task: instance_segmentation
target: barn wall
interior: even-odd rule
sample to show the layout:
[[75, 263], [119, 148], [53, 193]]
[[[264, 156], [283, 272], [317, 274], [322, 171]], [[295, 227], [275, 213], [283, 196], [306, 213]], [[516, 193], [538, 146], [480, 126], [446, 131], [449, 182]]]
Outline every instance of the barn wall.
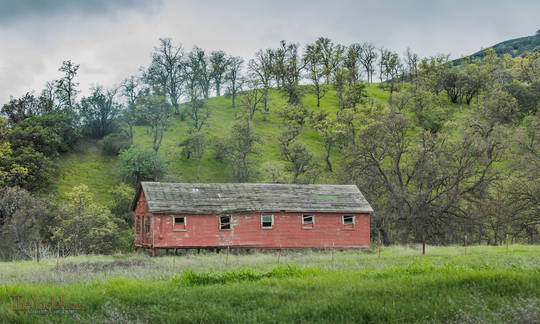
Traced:
[[308, 213], [315, 216], [315, 224], [311, 227], [302, 224], [302, 213], [274, 213], [274, 225], [272, 229], [261, 229], [261, 214], [256, 214], [240, 214], [232, 215], [232, 230], [219, 230], [219, 217], [212, 215], [176, 215], [180, 216], [186, 216], [186, 231], [173, 231], [173, 215], [155, 215], [154, 242], [154, 247], [202, 247], [209, 246], [216, 247], [220, 246], [264, 248], [301, 248], [305, 247], [326, 248], [334, 246], [338, 248], [343, 247], [353, 247], [368, 246], [370, 242], [369, 214], [345, 214], [356, 216], [354, 226], [342, 224], [342, 214], [314, 213]]
[[[143, 191], [141, 191], [134, 214], [135, 219], [134, 220], [134, 237], [135, 245], [151, 245], [153, 237], [152, 236], [152, 223], [151, 224], [151, 229], [150, 233], [145, 233], [145, 229], [144, 222], [146, 217], [149, 216], [152, 222], [154, 218], [152, 213], [149, 212], [148, 205]], [[140, 234], [137, 234], [137, 226], [141, 227], [140, 228]], [[139, 216], [139, 218], [136, 217]]]

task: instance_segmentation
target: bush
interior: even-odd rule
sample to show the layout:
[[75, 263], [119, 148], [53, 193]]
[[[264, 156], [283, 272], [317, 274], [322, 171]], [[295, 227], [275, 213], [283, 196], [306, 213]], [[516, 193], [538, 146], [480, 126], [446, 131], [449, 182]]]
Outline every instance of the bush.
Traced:
[[130, 146], [129, 137], [122, 133], [115, 133], [105, 136], [103, 143], [103, 150], [105, 154], [112, 155], [117, 155], [123, 150], [127, 150]]
[[156, 152], [150, 149], [141, 149], [134, 147], [130, 148], [121, 152], [119, 156], [118, 162], [121, 176], [124, 181], [137, 184], [142, 181], [157, 181], [165, 174], [168, 169], [168, 162]]

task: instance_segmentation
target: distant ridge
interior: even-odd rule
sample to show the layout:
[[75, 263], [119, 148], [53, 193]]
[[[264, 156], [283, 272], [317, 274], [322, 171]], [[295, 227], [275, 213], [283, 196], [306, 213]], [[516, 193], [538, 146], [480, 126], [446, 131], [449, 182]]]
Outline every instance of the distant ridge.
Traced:
[[[531, 51], [540, 51], [540, 30], [538, 30], [535, 35], [522, 37], [509, 40], [498, 43], [490, 47], [481, 50], [464, 58], [471, 60], [484, 57], [486, 52], [488, 48], [493, 48], [498, 56], [502, 56], [505, 54], [509, 54], [513, 57], [522, 56]], [[454, 65], [460, 65], [461, 58], [453, 61]]]

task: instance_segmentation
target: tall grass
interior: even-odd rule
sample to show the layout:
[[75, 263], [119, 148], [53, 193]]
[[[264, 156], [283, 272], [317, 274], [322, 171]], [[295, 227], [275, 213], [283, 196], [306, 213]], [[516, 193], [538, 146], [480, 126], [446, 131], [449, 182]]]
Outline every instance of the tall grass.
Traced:
[[[278, 264], [276, 254], [270, 251], [247, 254], [230, 254], [226, 266], [225, 255], [208, 253], [152, 258], [142, 255], [94, 256], [71, 257], [59, 261], [58, 271], [54, 259], [38, 263], [26, 261], [0, 264], [0, 322], [139, 322], [143, 323], [178, 322], [194, 323], [257, 322], [435, 322], [457, 322], [461, 319], [489, 322], [491, 314], [502, 308], [524, 319], [533, 318], [539, 312], [540, 284], [540, 246], [511, 246], [508, 251], [503, 247], [469, 247], [466, 256], [460, 248], [429, 248], [427, 256], [422, 256], [417, 248], [394, 247], [383, 250], [380, 259], [375, 250], [355, 251], [283, 251]], [[11, 296], [63, 296], [65, 300], [83, 304], [83, 309], [73, 314], [53, 314], [39, 315], [13, 310]], [[509, 316], [499, 316], [502, 321]]]

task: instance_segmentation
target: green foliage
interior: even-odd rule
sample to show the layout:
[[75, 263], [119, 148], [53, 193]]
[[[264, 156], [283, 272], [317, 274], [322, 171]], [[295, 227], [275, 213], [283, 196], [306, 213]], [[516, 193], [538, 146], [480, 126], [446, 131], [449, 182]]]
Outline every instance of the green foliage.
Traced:
[[[537, 31], [536, 35], [523, 37], [505, 41], [497, 44], [487, 49], [485, 49], [471, 55], [470, 54], [470, 59], [481, 58], [485, 56], [488, 49], [493, 49], [497, 55], [502, 56], [505, 54], [509, 54], [513, 57], [523, 56], [538, 49], [540, 45], [540, 35]], [[455, 60], [454, 64], [459, 64], [459, 61]]]
[[168, 168], [167, 162], [156, 152], [149, 149], [140, 149], [136, 147], [132, 147], [120, 153], [118, 160], [118, 164], [120, 176], [126, 181], [133, 184], [137, 184], [142, 181], [157, 181], [165, 174]]
[[261, 140], [259, 136], [255, 134], [252, 123], [248, 117], [241, 117], [231, 126], [231, 137], [223, 138], [215, 143], [216, 154], [222, 158], [230, 164], [233, 174], [233, 178], [239, 182], [246, 182], [256, 177], [257, 173], [253, 165], [254, 163], [253, 158], [259, 151]]
[[13, 126], [9, 135], [9, 139], [15, 151], [19, 147], [33, 148], [35, 151], [40, 152], [49, 157], [56, 157], [58, 153], [66, 152], [73, 148], [81, 136], [79, 130], [73, 127], [75, 120], [75, 116], [71, 114], [67, 114], [58, 112], [52, 112], [43, 115], [27, 118]]
[[159, 149], [162, 142], [164, 133], [172, 113], [172, 109], [165, 96], [155, 95], [143, 96], [137, 98], [136, 103], [139, 114], [151, 126], [153, 139], [153, 143], [152, 147], [156, 153]]
[[114, 133], [108, 135], [104, 137], [103, 142], [103, 153], [113, 156], [118, 155], [122, 151], [128, 149], [130, 146], [130, 142], [129, 137], [122, 133]]
[[32, 258], [34, 243], [42, 241], [42, 234], [47, 235], [49, 230], [46, 226], [52, 217], [54, 208], [49, 200], [34, 197], [26, 190], [16, 187], [4, 188], [0, 194], [0, 234], [3, 238], [0, 242], [0, 251], [6, 248], [9, 249], [14, 259], [21, 259]]
[[121, 183], [111, 189], [109, 193], [114, 199], [110, 204], [109, 208], [111, 212], [119, 222], [117, 222], [120, 227], [130, 229], [133, 224], [133, 214], [130, 209], [135, 195], [135, 190], [133, 187], [123, 183]]
[[113, 220], [111, 212], [106, 208], [95, 203], [93, 197], [85, 184], [74, 188], [67, 196], [61, 212], [57, 218], [58, 226], [55, 228], [52, 239], [53, 241], [72, 248], [75, 254], [81, 253], [107, 253], [112, 251], [116, 246], [118, 238], [118, 227]]
[[510, 93], [517, 101], [519, 106], [519, 109], [522, 114], [534, 114], [538, 111], [540, 100], [540, 80], [534, 84], [529, 86], [518, 81], [514, 80], [511, 84], [504, 85], [504, 89]]
[[80, 112], [84, 125], [84, 132], [89, 136], [95, 138], [100, 138], [112, 132], [116, 126], [114, 121], [120, 112], [120, 105], [114, 101], [117, 90], [104, 90], [101, 86], [97, 86], [93, 90], [90, 96], [81, 99]]

